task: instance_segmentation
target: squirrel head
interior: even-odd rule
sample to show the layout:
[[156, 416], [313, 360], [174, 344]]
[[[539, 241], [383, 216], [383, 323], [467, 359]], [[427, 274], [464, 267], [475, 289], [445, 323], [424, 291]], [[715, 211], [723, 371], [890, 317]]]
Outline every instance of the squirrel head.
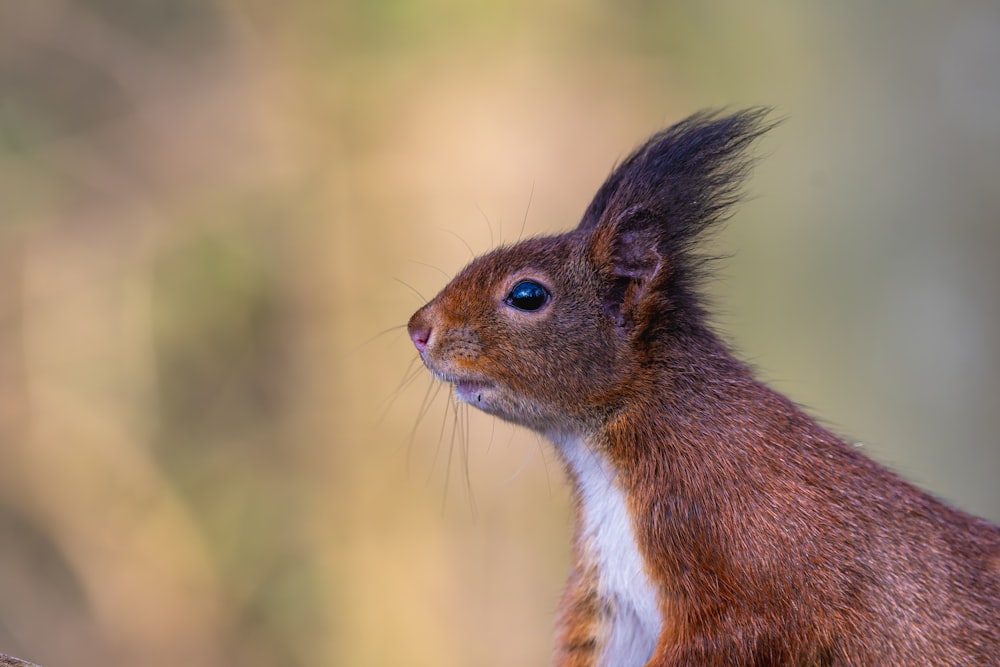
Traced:
[[770, 129], [765, 109], [753, 109], [726, 116], [703, 111], [653, 136], [614, 169], [598, 191], [575, 230], [559, 235], [531, 239], [489, 252], [470, 263], [441, 292], [412, 316], [407, 329], [423, 361], [438, 379], [451, 383], [458, 398], [491, 414], [550, 435], [593, 428], [628, 401], [649, 390], [652, 379], [670, 371], [671, 350], [690, 338], [707, 335], [704, 301], [699, 290], [705, 259], [697, 253], [696, 243], [726, 215], [736, 201], [751, 162], [747, 152], [754, 140]]

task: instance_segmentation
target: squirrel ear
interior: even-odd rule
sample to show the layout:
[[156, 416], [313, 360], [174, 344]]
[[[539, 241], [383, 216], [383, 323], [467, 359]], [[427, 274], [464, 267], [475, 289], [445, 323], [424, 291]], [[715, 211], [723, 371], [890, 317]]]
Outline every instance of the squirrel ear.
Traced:
[[605, 310], [618, 326], [625, 327], [638, 321], [644, 307], [653, 295], [654, 285], [665, 271], [663, 254], [660, 250], [660, 241], [655, 227], [648, 224], [645, 210], [629, 210], [612, 224], [602, 224], [595, 229], [590, 241], [589, 252], [591, 260], [609, 286], [603, 298]]
[[648, 282], [657, 274], [662, 262], [662, 257], [658, 247], [660, 241], [656, 227], [648, 224], [646, 212], [640, 209], [634, 209], [625, 212], [614, 224], [606, 227], [610, 240], [608, 268], [612, 276], [642, 282]]
[[699, 281], [704, 263], [696, 248], [700, 239], [727, 215], [740, 196], [740, 187], [753, 161], [747, 154], [754, 141], [774, 125], [766, 121], [768, 111], [759, 107], [724, 116], [716, 112], [700, 112], [656, 134], [619, 164], [596, 193], [576, 231], [589, 235], [589, 254], [598, 272], [615, 286], [611, 291], [609, 310], [614, 311], [620, 324], [650, 322], [666, 308], [686, 313], [689, 319], [700, 315]]

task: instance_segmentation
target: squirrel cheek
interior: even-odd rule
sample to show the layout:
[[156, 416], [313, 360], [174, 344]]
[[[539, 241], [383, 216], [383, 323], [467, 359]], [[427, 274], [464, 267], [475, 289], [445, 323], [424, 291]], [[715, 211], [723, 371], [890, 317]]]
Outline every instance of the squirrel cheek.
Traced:
[[468, 366], [470, 370], [476, 370], [476, 362], [482, 354], [482, 342], [479, 336], [471, 329], [462, 327], [450, 330], [443, 335], [441, 341], [442, 353], [445, 353], [457, 362], [464, 362], [462, 366]]

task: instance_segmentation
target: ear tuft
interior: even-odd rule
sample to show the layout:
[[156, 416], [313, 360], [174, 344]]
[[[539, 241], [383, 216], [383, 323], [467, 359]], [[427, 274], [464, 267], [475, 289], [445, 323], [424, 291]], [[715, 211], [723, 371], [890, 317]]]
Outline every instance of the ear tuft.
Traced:
[[746, 154], [753, 142], [781, 121], [768, 121], [769, 108], [757, 107], [724, 116], [718, 111], [701, 111], [654, 135], [616, 167], [599, 189], [583, 216], [577, 229], [592, 230], [600, 223], [619, 216], [628, 208], [643, 205], [685, 204], [691, 217], [717, 216], [739, 199], [739, 189], [753, 162]]
[[684, 309], [693, 316], [701, 313], [697, 289], [703, 262], [694, 249], [706, 232], [723, 220], [740, 197], [742, 183], [754, 161], [747, 155], [752, 143], [776, 124], [767, 120], [769, 109], [755, 108], [724, 116], [717, 112], [700, 112], [655, 135], [618, 166], [599, 189], [577, 229], [591, 233], [591, 256], [600, 272], [616, 280], [628, 279], [637, 284], [633, 291], [614, 288], [616, 295], [632, 294], [636, 300], [631, 306], [652, 315], [647, 300], [657, 297], [672, 310]]

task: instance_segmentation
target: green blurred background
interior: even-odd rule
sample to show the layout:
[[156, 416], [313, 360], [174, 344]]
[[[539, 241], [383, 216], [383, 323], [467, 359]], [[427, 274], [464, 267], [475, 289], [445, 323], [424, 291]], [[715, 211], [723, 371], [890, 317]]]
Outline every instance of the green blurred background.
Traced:
[[749, 199], [715, 244], [728, 255], [714, 288], [720, 329], [761, 375], [880, 460], [969, 511], [1000, 520], [1000, 5], [994, 2], [744, 2], [361, 0], [0, 0], [0, 649], [48, 665], [374, 665], [496, 666], [547, 664], [554, 610], [567, 568], [570, 530], [564, 479], [543, 442], [482, 415], [448, 408], [446, 392], [435, 393], [400, 325], [471, 256], [499, 241], [572, 227], [612, 164], [651, 132], [703, 107], [771, 104], [787, 121], [763, 141]]

